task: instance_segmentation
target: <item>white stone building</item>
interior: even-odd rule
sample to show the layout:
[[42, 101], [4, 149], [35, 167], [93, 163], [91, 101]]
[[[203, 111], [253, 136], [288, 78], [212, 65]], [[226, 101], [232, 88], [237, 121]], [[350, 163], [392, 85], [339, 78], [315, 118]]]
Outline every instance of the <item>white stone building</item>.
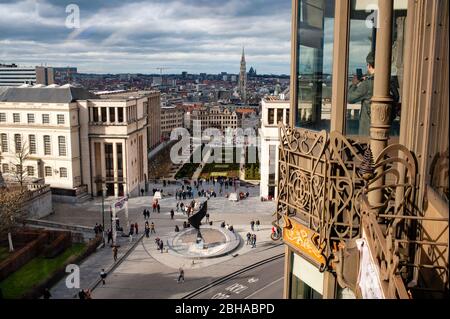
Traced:
[[101, 195], [103, 188], [109, 196], [136, 195], [147, 180], [147, 148], [148, 100], [146, 96], [122, 98], [100, 98], [84, 89], [66, 85], [47, 87], [15, 88], [0, 91], [0, 147], [2, 154], [0, 168], [5, 175], [9, 173], [17, 162], [16, 150], [25, 144], [30, 155], [23, 167], [29, 175], [45, 179], [45, 184], [50, 184], [54, 199], [75, 197], [85, 193], [95, 196]]
[[260, 169], [261, 180], [260, 185], [260, 196], [265, 198], [269, 197], [276, 198], [277, 194], [278, 170], [277, 171], [278, 159], [279, 135], [277, 123], [280, 121], [288, 125], [289, 121], [289, 101], [273, 96], [268, 96], [262, 100], [261, 130], [260, 131], [261, 136]]

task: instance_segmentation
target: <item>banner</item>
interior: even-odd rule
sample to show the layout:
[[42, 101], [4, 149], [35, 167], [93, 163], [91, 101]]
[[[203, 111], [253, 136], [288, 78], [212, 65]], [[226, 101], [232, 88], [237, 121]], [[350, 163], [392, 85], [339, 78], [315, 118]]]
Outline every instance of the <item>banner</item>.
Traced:
[[381, 285], [380, 277], [378, 271], [377, 266], [374, 262], [364, 231], [363, 230], [362, 238], [356, 240], [357, 246], [360, 252], [360, 265], [358, 279], [358, 284], [361, 290], [363, 300], [364, 299], [385, 299]]

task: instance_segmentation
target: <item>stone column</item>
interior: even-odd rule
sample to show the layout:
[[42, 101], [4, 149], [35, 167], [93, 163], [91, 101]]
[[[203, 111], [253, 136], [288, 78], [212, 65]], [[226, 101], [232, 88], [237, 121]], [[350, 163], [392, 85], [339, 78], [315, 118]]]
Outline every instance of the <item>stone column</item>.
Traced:
[[114, 178], [114, 196], [117, 197], [119, 196], [118, 179], [118, 175], [117, 150], [117, 144], [115, 141], [113, 144], [113, 160]]
[[110, 112], [109, 107], [106, 107], [106, 122], [109, 123], [110, 123]]
[[101, 109], [101, 107], [99, 107], [97, 108], [98, 118], [98, 122], [102, 122]]
[[118, 107], [114, 107], [115, 117], [115, 121], [117, 124], [118, 120]]
[[[105, 144], [102, 140], [102, 142], [100, 142], [100, 146], [101, 162], [101, 174], [102, 180], [106, 180], [106, 167], [105, 163], [106, 159], [105, 154]], [[106, 185], [102, 185], [102, 187], [106, 187]]]
[[[374, 88], [371, 107], [370, 144], [374, 159], [379, 155], [386, 146], [389, 138], [390, 123], [390, 117], [392, 106], [392, 99], [390, 95], [391, 56], [392, 54], [392, 35], [393, 13], [393, 0], [384, 0], [379, 2], [379, 14], [378, 19], [379, 27], [377, 31], [377, 36], [375, 58], [375, 65]], [[381, 190], [369, 192], [369, 202], [373, 205], [381, 202], [382, 195]], [[371, 185], [372, 187], [381, 186], [385, 180], [379, 179]], [[383, 168], [378, 168], [376, 172], [379, 175], [383, 170]]]

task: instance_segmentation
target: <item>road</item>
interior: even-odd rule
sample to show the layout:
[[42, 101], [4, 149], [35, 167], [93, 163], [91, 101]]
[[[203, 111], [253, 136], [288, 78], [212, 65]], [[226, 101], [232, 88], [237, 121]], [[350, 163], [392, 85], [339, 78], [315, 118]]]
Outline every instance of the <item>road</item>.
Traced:
[[280, 257], [239, 274], [192, 297], [192, 299], [282, 299], [283, 291], [283, 283], [284, 257]]

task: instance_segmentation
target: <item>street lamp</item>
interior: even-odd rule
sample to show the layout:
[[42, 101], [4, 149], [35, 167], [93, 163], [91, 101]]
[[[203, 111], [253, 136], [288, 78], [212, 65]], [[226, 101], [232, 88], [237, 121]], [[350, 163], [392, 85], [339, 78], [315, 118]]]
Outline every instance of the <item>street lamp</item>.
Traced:
[[105, 214], [104, 204], [104, 200], [106, 196], [107, 189], [105, 185], [103, 183], [102, 194], [102, 226], [104, 231], [105, 227], [105, 218], [104, 214]]

